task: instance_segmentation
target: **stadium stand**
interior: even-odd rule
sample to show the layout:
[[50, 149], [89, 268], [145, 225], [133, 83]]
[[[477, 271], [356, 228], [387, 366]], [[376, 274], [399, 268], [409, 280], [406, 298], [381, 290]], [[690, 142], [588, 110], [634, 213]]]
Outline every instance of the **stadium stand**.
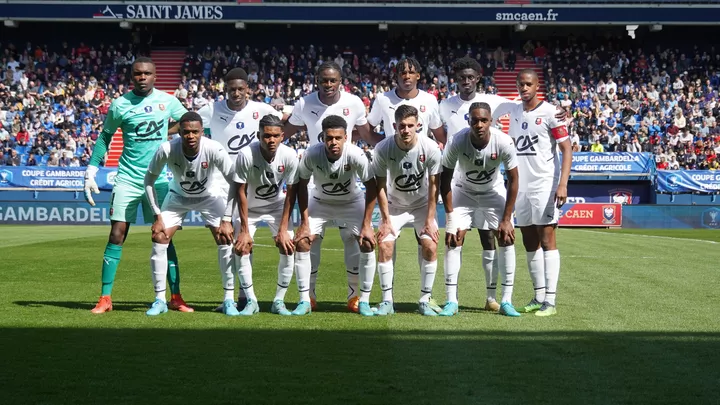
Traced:
[[[435, 95], [440, 102], [456, 93], [451, 61], [467, 54], [477, 58], [484, 70], [480, 90], [512, 98], [517, 96], [513, 83], [515, 71], [530, 66], [538, 70], [547, 92], [546, 99], [567, 108], [572, 121], [571, 130], [576, 149], [586, 151], [647, 151], [655, 154], [658, 166], [673, 169], [719, 169], [716, 156], [720, 151], [718, 89], [720, 85], [720, 53], [697, 46], [684, 50], [623, 44], [613, 39], [590, 44], [571, 36], [562, 40], [530, 41], [511, 47], [478, 47], [473, 39], [440, 35], [425, 37], [401, 36], [379, 43], [373, 48], [354, 45], [253, 45], [191, 45], [183, 50], [150, 49], [140, 32], [134, 32], [131, 40], [113, 45], [89, 45], [82, 42], [66, 43], [54, 48], [36, 44], [0, 43], [0, 141], [2, 145], [0, 165], [86, 166], [110, 101], [129, 89], [129, 67], [136, 55], [149, 53], [158, 64], [158, 90], [171, 92], [194, 110], [222, 96], [222, 77], [227, 70], [240, 65], [249, 71], [254, 98], [289, 112], [297, 99], [313, 91], [314, 69], [321, 61], [331, 59], [344, 67], [343, 90], [359, 95], [369, 109], [376, 94], [394, 87], [393, 72], [398, 59], [404, 54], [415, 56], [424, 67], [419, 87]], [[122, 139], [113, 141], [106, 165], [116, 165]], [[296, 148], [304, 147], [302, 135], [298, 134], [289, 141]]]

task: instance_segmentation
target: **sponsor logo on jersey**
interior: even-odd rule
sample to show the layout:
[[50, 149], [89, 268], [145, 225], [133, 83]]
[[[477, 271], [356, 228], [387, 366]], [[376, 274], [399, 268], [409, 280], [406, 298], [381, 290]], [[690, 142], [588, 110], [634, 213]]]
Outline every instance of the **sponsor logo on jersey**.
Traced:
[[464, 118], [466, 121], [469, 120], [469, 113], [466, 113], [464, 117]]
[[321, 188], [324, 194], [332, 196], [339, 196], [346, 195], [350, 193], [349, 189], [352, 181], [354, 181], [353, 179], [349, 179], [343, 183], [326, 183], [321, 185]]
[[484, 163], [482, 159], [475, 159], [474, 161], [474, 165], [477, 166], [484, 166]]
[[240, 129], [238, 130], [244, 129], [244, 122], [237, 122], [236, 125], [236, 129]]
[[539, 137], [536, 135], [532, 136], [528, 135], [522, 135], [517, 138], [516, 143], [516, 147], [518, 152], [518, 156], [533, 156], [537, 154], [534, 145], [538, 143]]
[[253, 119], [257, 120], [259, 117], [259, 112], [255, 111], [252, 115]]
[[412, 169], [412, 164], [409, 162], [403, 162], [402, 164], [402, 168], [405, 169]]
[[344, 108], [343, 111], [342, 110], [344, 116], [349, 116], [350, 112], [349, 108]]
[[262, 200], [266, 200], [274, 198], [279, 194], [279, 187], [275, 184], [271, 184], [269, 185], [264, 185], [257, 188], [255, 192], [256, 198]]
[[329, 178], [335, 180], [333, 179], [338, 179], [339, 176], [338, 173], [331, 173], [329, 176]]
[[186, 172], [185, 176], [189, 178], [194, 178], [196, 174], [194, 171], [191, 170]]
[[147, 113], [151, 113], [153, 110], [152, 106], [146, 106], [145, 108], [144, 106], [144, 111]]
[[140, 123], [136, 126], [134, 130], [136, 137], [141, 139], [134, 139], [138, 142], [155, 141], [162, 140], [162, 137], [160, 136], [160, 132], [165, 126], [165, 120], [158, 120], [157, 122], [153, 121], [145, 121]]
[[542, 118], [536, 118], [535, 123], [537, 125], [541, 125], [542, 123]]
[[267, 178], [270, 179], [274, 179], [274, 173], [271, 171], [267, 171], [266, 174]]
[[394, 182], [397, 190], [405, 192], [410, 192], [415, 191], [421, 188], [425, 172], [424, 171], [417, 174], [412, 173], [407, 175], [403, 174], [395, 178]]
[[208, 167], [208, 162], [201, 162], [201, 166], [203, 169], [207, 169]]
[[522, 129], [526, 130], [528, 127], [528, 126], [527, 122], [523, 122], [521, 126], [522, 128]]
[[161, 103], [161, 104], [158, 105], [158, 107], [161, 111], [165, 111], [165, 105]]
[[466, 172], [466, 179], [469, 183], [477, 185], [483, 185], [488, 183], [492, 180], [494, 175], [496, 171], [496, 168], [493, 168], [487, 171], [479, 170], [473, 170]]
[[[194, 180], [192, 181], [183, 181], [179, 182], [179, 184], [185, 193], [190, 194], [200, 194], [206, 190], [206, 185], [209, 178], [206, 178], [201, 181]], [[193, 175], [194, 178], [194, 172]]]

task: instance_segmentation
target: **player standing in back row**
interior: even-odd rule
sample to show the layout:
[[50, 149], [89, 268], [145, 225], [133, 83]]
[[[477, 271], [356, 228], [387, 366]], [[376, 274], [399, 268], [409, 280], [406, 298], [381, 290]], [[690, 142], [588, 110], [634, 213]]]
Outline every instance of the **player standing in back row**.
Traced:
[[[510, 136], [514, 139], [517, 151], [520, 182], [520, 189], [515, 208], [516, 221], [521, 230], [526, 251], [528, 267], [535, 291], [535, 296], [520, 312], [536, 312], [536, 316], [548, 316], [556, 314], [556, 295], [560, 269], [560, 256], [556, 246], [556, 229], [559, 218], [559, 208], [567, 201], [567, 183], [569, 178], [572, 160], [572, 150], [565, 122], [555, 119], [555, 106], [537, 99], [538, 77], [534, 70], [524, 69], [517, 74], [517, 88], [523, 102], [510, 113]], [[557, 149], [562, 153], [562, 165], [559, 160]]]
[[[142, 206], [144, 222], [150, 223], [153, 213], [146, 197], [143, 185], [144, 177], [148, 165], [159, 145], [167, 140], [168, 133], [177, 132], [177, 127], [169, 128], [169, 119], [179, 120], [187, 111], [177, 98], [162, 91], [155, 90], [156, 70], [154, 62], [148, 57], [138, 57], [132, 65], [133, 90], [113, 101], [104, 122], [102, 131], [95, 146], [85, 177], [84, 194], [87, 201], [94, 207], [93, 193], [100, 193], [94, 178], [118, 127], [122, 130], [123, 147], [110, 203], [111, 232], [103, 255], [101, 297], [92, 312], [98, 314], [112, 310], [111, 293], [124, 244], [131, 224], [136, 222], [138, 206]], [[168, 248], [168, 275], [172, 296], [169, 307], [184, 312], [194, 312], [184, 301], [180, 293], [180, 281], [178, 261], [174, 246], [171, 242]], [[162, 203], [168, 191], [168, 181], [164, 170], [155, 184], [158, 200]]]
[[[248, 99], [248, 74], [241, 68], [234, 68], [229, 71], [224, 78], [225, 86], [225, 100], [210, 103], [200, 109], [197, 113], [202, 117], [205, 134], [210, 136], [210, 138], [221, 143], [233, 161], [241, 150], [250, 144], [257, 141], [257, 137], [260, 119], [268, 114], [285, 119], [284, 115], [269, 105]], [[221, 196], [227, 199], [230, 192], [230, 186], [221, 174], [217, 173], [214, 179], [211, 194]], [[239, 288], [237, 308], [244, 309], [247, 303], [244, 288]], [[236, 273], [240, 270], [240, 257], [235, 257], [233, 266]], [[234, 217], [232, 221], [236, 236], [239, 231], [238, 218]], [[223, 311], [223, 306], [216, 308], [217, 313]], [[234, 282], [226, 287], [234, 289]], [[252, 262], [252, 253], [249, 258]]]
[[[286, 139], [306, 127], [308, 138], [308, 150], [313, 145], [324, 142], [322, 127], [322, 123], [325, 118], [332, 115], [338, 116], [345, 120], [348, 133], [356, 129], [361, 139], [373, 146], [382, 139], [374, 134], [367, 122], [364, 105], [359, 97], [340, 90], [342, 80], [341, 69], [336, 63], [327, 62], [320, 65], [317, 70], [316, 82], [318, 90], [302, 98], [296, 103], [284, 129]], [[355, 237], [350, 230], [341, 223], [335, 223], [340, 229], [340, 233], [344, 246], [344, 260], [346, 268], [348, 286], [347, 305], [352, 312], [358, 312], [358, 261], [361, 253]], [[312, 269], [310, 279], [310, 299], [314, 310], [316, 305], [316, 287], [321, 251], [321, 246], [325, 230], [313, 240], [310, 253]]]

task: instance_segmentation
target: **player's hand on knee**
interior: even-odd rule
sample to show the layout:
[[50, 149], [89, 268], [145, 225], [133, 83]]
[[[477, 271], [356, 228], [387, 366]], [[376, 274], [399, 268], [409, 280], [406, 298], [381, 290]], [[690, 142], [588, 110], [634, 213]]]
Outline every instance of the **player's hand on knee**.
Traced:
[[234, 232], [233, 227], [231, 222], [226, 221], [222, 220], [217, 232], [217, 238], [216, 242], [220, 245], [232, 245], [234, 241]]
[[241, 256], [250, 254], [253, 246], [253, 241], [249, 234], [245, 232], [241, 232], [238, 236], [237, 240], [234, 246], [235, 254]]
[[426, 222], [426, 223], [421, 233], [421, 237], [423, 235], [428, 235], [437, 245], [439, 238], [439, 232], [437, 224], [433, 221], [431, 222]]
[[294, 244], [293, 240], [289, 237], [288, 232], [282, 232], [281, 230], [275, 238], [276, 246], [280, 249], [281, 254], [286, 255], [292, 255], [294, 252]]
[[372, 228], [369, 224], [365, 224], [362, 228], [359, 237], [358, 237], [361, 247], [364, 247], [365, 250], [370, 251], [374, 250], [376, 244], [375, 241], [375, 235]]
[[499, 239], [503, 246], [509, 246], [513, 244], [515, 239], [514, 228], [510, 221], [501, 221], [498, 228]]
[[95, 174], [88, 168], [85, 175], [84, 182], [84, 196], [86, 200], [91, 206], [95, 206], [95, 203], [92, 194], [99, 194], [100, 192], [99, 188], [95, 180]]
[[454, 248], [458, 246], [461, 239], [459, 236], [459, 229], [456, 229], [454, 234], [446, 231], [445, 240], [446, 246], [451, 247], [449, 248]]
[[151, 227], [152, 240], [158, 243], [169, 243], [167, 236], [165, 233], [165, 227], [161, 217], [158, 216]]
[[301, 224], [298, 228], [295, 235], [294, 241], [296, 244], [302, 240], [307, 238], [308, 242], [312, 242], [311, 234], [310, 233], [309, 226], [306, 224], [301, 223]]
[[397, 236], [395, 231], [390, 223], [386, 221], [381, 221], [379, 225], [378, 230], [376, 237], [377, 243], [382, 243], [386, 237], [390, 235]]

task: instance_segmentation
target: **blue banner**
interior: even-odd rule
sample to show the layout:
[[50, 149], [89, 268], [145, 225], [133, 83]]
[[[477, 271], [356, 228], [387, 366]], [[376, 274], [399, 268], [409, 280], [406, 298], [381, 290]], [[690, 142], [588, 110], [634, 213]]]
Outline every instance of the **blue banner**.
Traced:
[[380, 23], [425, 23], [446, 24], [450, 23], [503, 24], [529, 23], [537, 24], [714, 24], [720, 21], [720, 8], [709, 5], [677, 5], [638, 7], [634, 5], [593, 6], [583, 5], [556, 5], [543, 7], [538, 5], [478, 4], [449, 5], [444, 4], [355, 4], [349, 9], [347, 4], [237, 4], [150, 2], [115, 2], [80, 3], [46, 2], [9, 2], [0, 4], [0, 13], [4, 18], [20, 20], [85, 21], [119, 21], [123, 20], [141, 22], [184, 21], [227, 21], [291, 23], [303, 22]]
[[[82, 190], [86, 168], [84, 167], [46, 167], [35, 166], [31, 167], [4, 167], [0, 168], [0, 189], [24, 188], [35, 189], [52, 189], [75, 190]], [[100, 167], [95, 179], [100, 190], [111, 191], [117, 171], [117, 168], [108, 168]], [[168, 180], [172, 177], [170, 171], [168, 171]]]
[[649, 174], [653, 172], [655, 168], [655, 163], [652, 153], [608, 152], [602, 153], [582, 152], [573, 153], [571, 173], [596, 173], [601, 174], [606, 173], [641, 174]]
[[716, 171], [676, 171], [660, 170], [657, 172], [656, 189], [659, 192], [676, 193], [691, 193], [695, 192], [709, 194], [720, 192], [720, 172]]

